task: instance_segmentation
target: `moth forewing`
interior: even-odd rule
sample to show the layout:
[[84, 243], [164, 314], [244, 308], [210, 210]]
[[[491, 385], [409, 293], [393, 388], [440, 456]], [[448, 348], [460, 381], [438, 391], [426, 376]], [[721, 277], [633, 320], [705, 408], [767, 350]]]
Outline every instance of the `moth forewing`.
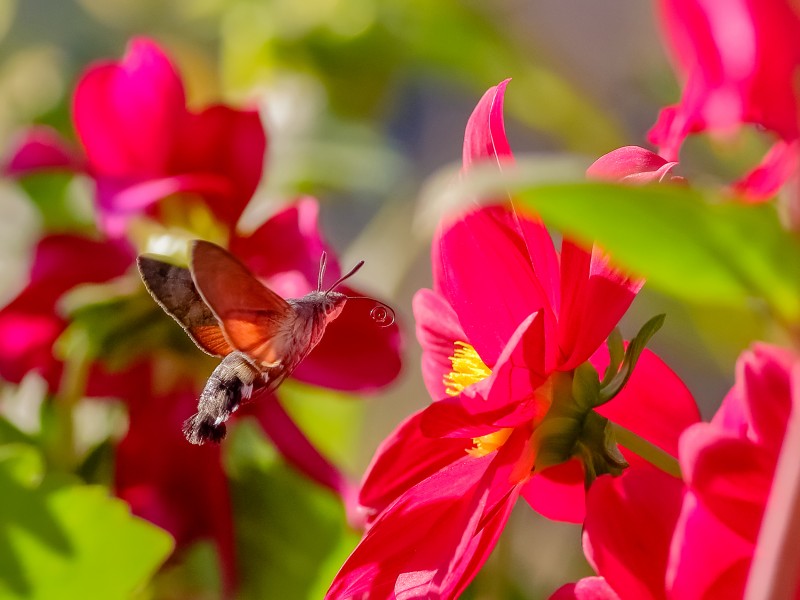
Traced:
[[137, 257], [137, 266], [146, 289], [164, 311], [180, 324], [195, 344], [202, 350], [210, 355], [220, 357], [230, 353], [232, 349], [224, 337], [214, 314], [202, 299], [194, 283], [189, 269], [175, 265], [154, 256], [144, 254]]

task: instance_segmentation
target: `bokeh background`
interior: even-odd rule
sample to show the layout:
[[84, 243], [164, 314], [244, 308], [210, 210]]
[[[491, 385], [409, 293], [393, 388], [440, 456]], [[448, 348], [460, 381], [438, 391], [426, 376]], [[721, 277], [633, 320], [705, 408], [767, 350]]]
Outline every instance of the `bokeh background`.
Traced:
[[[95, 59], [120, 58], [131, 35], [154, 37], [175, 60], [187, 86], [190, 107], [200, 107], [212, 102], [260, 106], [270, 144], [264, 178], [244, 218], [244, 226], [256, 226], [285, 201], [307, 193], [320, 199], [323, 231], [348, 266], [363, 258], [367, 264], [356, 277], [359, 286], [392, 301], [407, 336], [404, 375], [389, 391], [361, 402], [328, 392], [290, 389], [294, 412], [316, 442], [351, 475], [360, 476], [377, 446], [402, 418], [429, 402], [419, 371], [419, 349], [414, 339], [411, 300], [416, 290], [430, 285], [430, 224], [419, 218], [430, 187], [457, 175], [466, 120], [485, 89], [508, 77], [513, 78], [506, 96], [506, 129], [516, 154], [554, 165], [553, 177], [578, 179], [595, 158], [623, 144], [643, 144], [660, 107], [677, 100], [679, 89], [659, 37], [651, 3], [632, 0], [546, 2], [537, 0], [305, 0], [0, 0], [0, 145], [7, 150], [21, 130], [33, 123], [46, 123], [73, 137], [68, 110], [75, 78]], [[654, 313], [667, 312], [667, 323], [652, 345], [691, 387], [706, 416], [712, 413], [731, 383], [733, 359], [753, 337], [764, 337], [758, 311], [740, 312], [685, 305], [645, 289], [621, 324], [627, 337]], [[520, 504], [491, 561], [469, 592], [475, 598], [543, 598], [564, 582], [589, 572], [580, 552], [580, 528], [548, 522]], [[25, 284], [33, 246], [41, 229], [67, 229], [91, 207], [88, 188], [78, 179], [54, 176], [31, 184], [5, 180], [0, 185], [0, 304], [9, 301]], [[761, 140], [746, 135], [723, 148], [704, 138], [687, 141], [682, 176], [729, 180], [764, 150]], [[2, 414], [21, 428], [34, 426], [37, 383], [33, 377], [21, 387], [2, 385]], [[215, 597], [215, 583], [197, 584], [189, 596], [181, 578], [197, 577], [203, 568], [167, 572], [141, 592], [142, 597]], [[242, 597], [322, 597], [325, 574], [312, 587], [285, 583], [277, 576], [243, 587]], [[258, 454], [266, 462], [279, 460], [262, 439], [254, 446], [241, 445], [231, 452]], [[353, 540], [352, 534], [326, 559], [328, 582]], [[289, 519], [286, 505], [274, 504], [258, 526]], [[273, 547], [250, 559], [267, 565], [281, 551]], [[255, 488], [252, 502], [268, 502]]]

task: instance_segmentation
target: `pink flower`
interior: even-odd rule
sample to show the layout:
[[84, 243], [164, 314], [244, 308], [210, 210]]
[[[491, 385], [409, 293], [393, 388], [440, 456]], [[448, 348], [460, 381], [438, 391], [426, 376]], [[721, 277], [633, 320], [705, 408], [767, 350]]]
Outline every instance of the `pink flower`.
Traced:
[[672, 169], [679, 163], [669, 162], [660, 156], [646, 149], [636, 146], [625, 146], [608, 153], [596, 160], [587, 170], [587, 177], [591, 179], [605, 180], [630, 184], [642, 184], [665, 181], [683, 181], [683, 178], [671, 174]]
[[[0, 377], [18, 384], [27, 372], [36, 371], [47, 381], [51, 393], [57, 391], [61, 376], [62, 364], [53, 354], [53, 344], [69, 323], [57, 312], [56, 304], [64, 294], [79, 284], [104, 282], [124, 274], [133, 261], [134, 251], [127, 243], [120, 240], [96, 240], [72, 234], [57, 234], [43, 237], [36, 246], [28, 284], [17, 297], [0, 311]], [[91, 379], [93, 385], [103, 378], [99, 372]]]
[[676, 160], [680, 146], [689, 134], [704, 131], [723, 134], [731, 133], [744, 123], [756, 124], [776, 134], [779, 139], [777, 148], [757, 170], [760, 176], [747, 175], [736, 188], [753, 200], [766, 199], [773, 195], [798, 166], [798, 138], [800, 134], [800, 115], [796, 90], [796, 81], [800, 59], [800, 14], [789, 0], [734, 0], [730, 2], [711, 0], [662, 0], [659, 4], [663, 29], [677, 69], [685, 82], [680, 104], [663, 109], [649, 139], [660, 147], [660, 153], [669, 160]]
[[[489, 556], [517, 499], [522, 495], [535, 509], [553, 518], [580, 521], [583, 517], [585, 470], [571, 452], [547, 464], [555, 449], [547, 446], [548, 435], [560, 421], [547, 416], [564, 408], [565, 396], [569, 398], [575, 369], [592, 358], [601, 369], [608, 362], [599, 349], [642, 285], [612, 269], [600, 251], [589, 253], [565, 239], [560, 256], [542, 222], [506, 207], [494, 206], [473, 211], [438, 233], [433, 246], [434, 290], [421, 290], [414, 299], [418, 338], [423, 348], [423, 376], [435, 403], [405, 421], [380, 447], [366, 475], [359, 499], [374, 519], [364, 538], [337, 575], [326, 597], [340, 599], [369, 595], [375, 598], [457, 598]], [[674, 453], [679, 430], [698, 419], [691, 396], [667, 367], [651, 353], [644, 353], [626, 388], [600, 412]], [[503, 130], [502, 103], [505, 82], [485, 94], [468, 123], [465, 144], [465, 168], [479, 160], [495, 160], [501, 167], [512, 159]], [[618, 466], [611, 457], [589, 453], [585, 459], [598, 469]]]
[[137, 214], [158, 212], [158, 201], [175, 194], [200, 195], [219, 220], [234, 226], [260, 181], [266, 146], [266, 139], [257, 111], [240, 111], [219, 104], [195, 113], [187, 109], [183, 85], [173, 65], [157, 45], [146, 38], [135, 38], [121, 62], [101, 62], [87, 70], [77, 84], [73, 101], [73, 118], [77, 134], [83, 146], [83, 153], [73, 149], [50, 130], [38, 128], [29, 131], [13, 153], [6, 167], [8, 173], [18, 175], [44, 168], [59, 168], [85, 172], [95, 180], [100, 229], [112, 236], [122, 235], [129, 218]]
[[[589, 514], [584, 527], [584, 547], [587, 557], [603, 579], [586, 585], [599, 589], [609, 588], [612, 597], [699, 599], [743, 597], [771, 490], [789, 416], [800, 407], [800, 360], [788, 351], [759, 343], [739, 358], [735, 385], [710, 423], [698, 423], [688, 428], [680, 438], [680, 459], [684, 482], [659, 472], [633, 468], [617, 479], [601, 477], [590, 490], [588, 498]], [[584, 597], [566, 586], [553, 597], [563, 600]]]

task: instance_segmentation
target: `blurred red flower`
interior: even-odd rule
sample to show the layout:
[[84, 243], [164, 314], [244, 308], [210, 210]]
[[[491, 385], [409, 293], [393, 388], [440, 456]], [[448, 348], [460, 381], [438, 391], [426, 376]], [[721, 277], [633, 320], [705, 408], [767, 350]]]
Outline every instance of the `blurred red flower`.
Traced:
[[759, 167], [739, 181], [735, 188], [753, 201], [770, 198], [797, 169], [800, 149], [800, 115], [796, 84], [800, 62], [800, 15], [795, 4], [788, 0], [660, 0], [659, 5], [662, 28], [677, 69], [685, 81], [680, 103], [663, 109], [650, 134], [650, 140], [660, 147], [660, 152], [667, 160], [676, 160], [681, 145], [688, 134], [705, 131], [722, 134], [732, 133], [743, 123], [756, 124], [777, 135], [778, 141]]
[[20, 175], [36, 170], [57, 168], [85, 172], [95, 181], [99, 228], [110, 236], [121, 236], [131, 215], [158, 213], [158, 201], [174, 194], [198, 194], [219, 219], [233, 228], [261, 179], [267, 138], [256, 110], [237, 110], [223, 105], [211, 106], [198, 113], [188, 110], [181, 80], [170, 60], [152, 40], [137, 38], [131, 41], [122, 61], [101, 62], [87, 69], [76, 86], [72, 107], [75, 129], [84, 151], [73, 149], [48, 128], [34, 128], [25, 134], [6, 165], [6, 173]]

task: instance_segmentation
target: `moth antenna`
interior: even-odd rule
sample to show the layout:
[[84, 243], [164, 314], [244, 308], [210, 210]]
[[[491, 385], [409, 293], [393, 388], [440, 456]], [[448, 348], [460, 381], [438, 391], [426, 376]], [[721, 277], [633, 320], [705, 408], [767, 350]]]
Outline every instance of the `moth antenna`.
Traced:
[[322, 284], [327, 264], [327, 252], [323, 250], [322, 252], [318, 276], [318, 282], [317, 291], [322, 291]]
[[332, 285], [326, 290], [325, 295], [331, 291], [344, 281], [354, 275], [366, 262], [362, 260], [357, 264], [345, 275], [341, 277]]
[[394, 324], [396, 320], [396, 315], [395, 311], [391, 306], [376, 299], [366, 296], [347, 296], [348, 300], [362, 299], [374, 301], [377, 305], [370, 312], [371, 319], [381, 327], [388, 327]]

